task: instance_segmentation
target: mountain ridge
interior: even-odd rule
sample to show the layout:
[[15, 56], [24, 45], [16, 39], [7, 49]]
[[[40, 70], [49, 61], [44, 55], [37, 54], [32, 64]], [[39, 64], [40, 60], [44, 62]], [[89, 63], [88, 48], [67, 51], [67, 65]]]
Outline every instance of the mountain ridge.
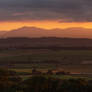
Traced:
[[4, 31], [4, 33], [2, 34], [0, 34], [1, 38], [16, 37], [26, 37], [30, 38], [41, 37], [60, 37], [65, 38], [63, 37], [68, 38], [92, 38], [92, 29], [83, 28], [79, 27], [76, 27], [64, 29], [54, 28], [56, 29], [47, 29], [35, 27], [29, 27], [26, 26], [16, 29], [8, 31]]

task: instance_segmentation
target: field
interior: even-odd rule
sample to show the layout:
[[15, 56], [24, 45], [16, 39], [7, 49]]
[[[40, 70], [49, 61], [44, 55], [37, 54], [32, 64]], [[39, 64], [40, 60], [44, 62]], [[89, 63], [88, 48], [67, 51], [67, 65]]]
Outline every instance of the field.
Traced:
[[[60, 61], [62, 63], [66, 61], [69, 63], [78, 63], [78, 64], [82, 62], [80, 61], [90, 61], [92, 60], [92, 50], [55, 50], [41, 49], [35, 49], [31, 50], [33, 49], [23, 50], [20, 49], [16, 50], [1, 50], [0, 53], [0, 61], [39, 61], [37, 62], [42, 61], [49, 60], [53, 61], [57, 60], [55, 61]], [[92, 62], [89, 62], [91, 63], [92, 63]]]
[[46, 71], [47, 69], [60, 70], [68, 71], [74, 73], [84, 73], [82, 74], [88, 73], [92, 73], [92, 50], [56, 50], [40, 49], [30, 49], [26, 50], [20, 49], [21, 50], [17, 49], [19, 50], [15, 49], [17, 50], [4, 50], [0, 51], [0, 60], [1, 66], [3, 65], [7, 66], [7, 67], [21, 72], [21, 71], [25, 72], [26, 70], [26, 72], [31, 71], [31, 69], [35, 67], [35, 68], [40, 69], [43, 71]]
[[[9, 92], [36, 92], [35, 89], [44, 88], [44, 87], [48, 90], [50, 85], [52, 85], [49, 92], [54, 92], [50, 90], [54, 88], [56, 89], [61, 87], [64, 89], [65, 86], [65, 91], [63, 92], [66, 92], [67, 87], [73, 87], [75, 90], [83, 86], [81, 85], [86, 85], [82, 87], [85, 88], [88, 90], [92, 87], [90, 86], [92, 81], [92, 50], [65, 50], [57, 49], [59, 50], [45, 49], [12, 49], [10, 50], [1, 50], [0, 53], [0, 66], [4, 68], [4, 71], [1, 67], [1, 74], [4, 73], [4, 75], [5, 76], [1, 77], [0, 83], [4, 84], [2, 85], [6, 85], [4, 89], [9, 89]], [[89, 92], [84, 90], [84, 91], [81, 92]], [[29, 88], [30, 90], [31, 91], [27, 91]], [[4, 90], [3, 92], [7, 92], [7, 91]], [[72, 86], [74, 85], [79, 85], [77, 86]], [[25, 91], [24, 90], [25, 88], [27, 90]], [[61, 92], [62, 90], [61, 91], [59, 90], [58, 92]], [[70, 92], [74, 92], [73, 91], [70, 91]], [[8, 80], [5, 79], [9, 78], [8, 79]], [[8, 83], [9, 80], [9, 84], [6, 83]], [[8, 84], [10, 86], [8, 87]], [[41, 92], [40, 89], [39, 92]], [[75, 92], [77, 92], [78, 91], [74, 91]], [[8, 72], [7, 70], [8, 68]], [[46, 92], [45, 90], [44, 92]], [[43, 86], [40, 86], [41, 85]], [[10, 89], [9, 88], [10, 87]], [[11, 91], [10, 90], [11, 89]]]

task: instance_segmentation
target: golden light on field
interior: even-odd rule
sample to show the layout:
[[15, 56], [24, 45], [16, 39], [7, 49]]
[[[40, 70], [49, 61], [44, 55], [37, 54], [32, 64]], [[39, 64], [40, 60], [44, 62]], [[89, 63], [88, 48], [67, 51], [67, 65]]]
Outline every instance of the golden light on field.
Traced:
[[62, 23], [55, 21], [32, 21], [30, 22], [26, 21], [24, 22], [0, 22], [0, 30], [5, 30], [9, 31], [10, 30], [19, 28], [25, 26], [34, 27], [32, 26], [36, 27], [48, 29], [59, 28], [63, 28], [63, 29], [67, 28], [76, 27], [91, 28], [92, 28], [92, 22], [82, 22], [84, 23], [78, 22], [66, 23], [62, 22]]

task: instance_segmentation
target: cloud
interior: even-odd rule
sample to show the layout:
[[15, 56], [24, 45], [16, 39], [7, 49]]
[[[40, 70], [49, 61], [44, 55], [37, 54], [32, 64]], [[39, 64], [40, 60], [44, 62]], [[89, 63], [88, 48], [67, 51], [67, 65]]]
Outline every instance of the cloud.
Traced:
[[0, 21], [20, 21], [31, 20], [29, 21], [34, 20], [56, 20], [60, 22], [92, 22], [92, 0], [0, 0]]

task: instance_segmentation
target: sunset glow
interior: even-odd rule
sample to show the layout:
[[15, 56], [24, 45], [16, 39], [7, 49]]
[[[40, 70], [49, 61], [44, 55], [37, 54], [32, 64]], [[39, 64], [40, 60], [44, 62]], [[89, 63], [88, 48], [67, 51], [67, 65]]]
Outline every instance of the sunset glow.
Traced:
[[13, 29], [16, 29], [24, 26], [35, 27], [49, 29], [58, 28], [65, 29], [66, 28], [79, 27], [91, 29], [92, 27], [92, 22], [85, 22], [81, 23], [83, 22], [78, 22], [66, 23], [62, 23], [55, 21], [35, 21], [29, 22], [25, 21], [27, 22], [1, 22], [0, 25], [0, 30], [3, 31], [1, 30], [9, 31]]

